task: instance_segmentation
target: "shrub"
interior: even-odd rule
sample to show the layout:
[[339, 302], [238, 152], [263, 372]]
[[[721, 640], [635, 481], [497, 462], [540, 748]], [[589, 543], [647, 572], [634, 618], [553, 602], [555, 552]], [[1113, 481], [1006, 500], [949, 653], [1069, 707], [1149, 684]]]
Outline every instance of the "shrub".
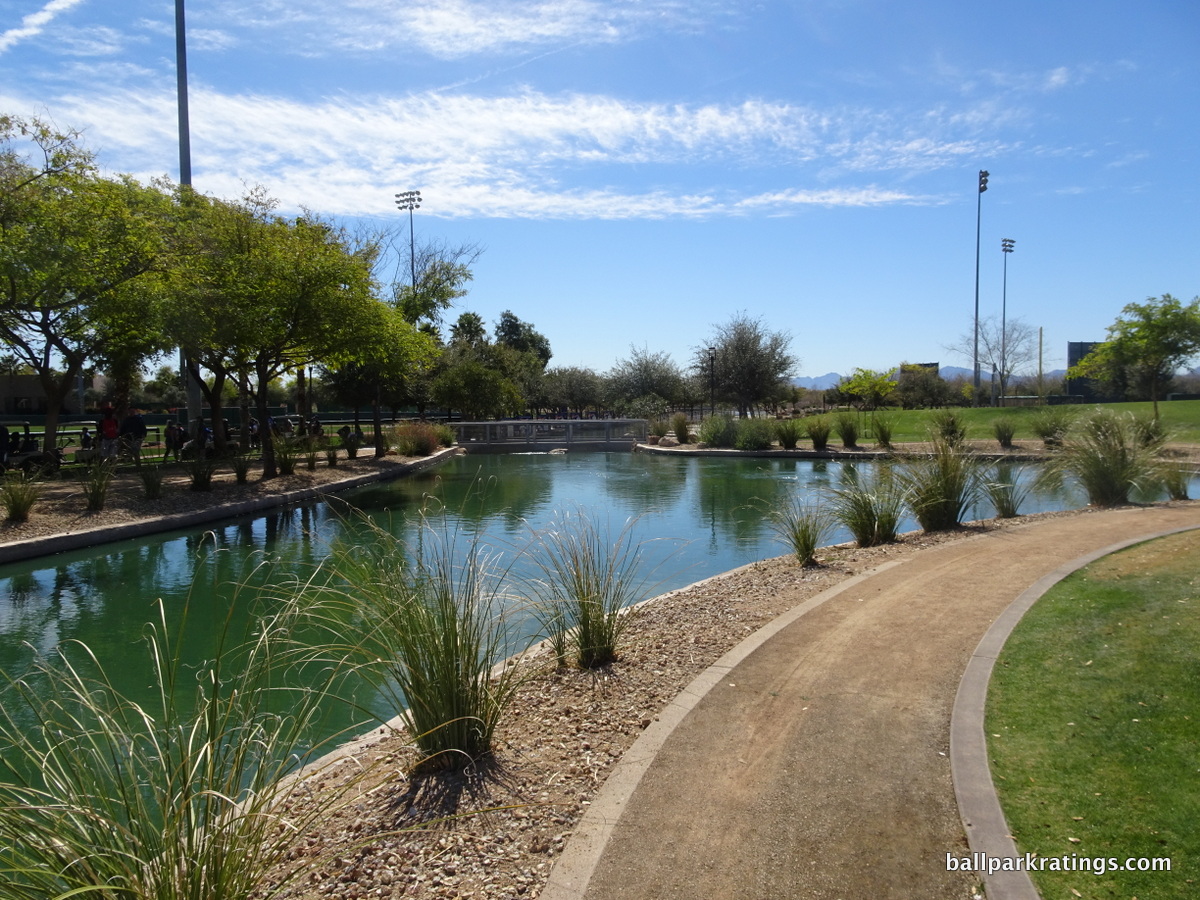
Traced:
[[0, 502], [4, 506], [7, 521], [17, 523], [26, 522], [42, 491], [42, 485], [24, 472], [6, 473], [0, 486]]
[[286, 437], [271, 437], [272, 447], [277, 468], [280, 475], [289, 476], [294, 474], [298, 448], [297, 444]]
[[310, 871], [311, 859], [294, 856], [296, 835], [308, 832], [345, 801], [353, 780], [340, 789], [328, 781], [301, 804], [284, 804], [285, 776], [308, 751], [322, 690], [289, 688], [286, 713], [281, 715], [277, 663], [290, 644], [292, 613], [287, 609], [260, 621], [254, 638], [245, 647], [218, 649], [216, 658], [196, 669], [179, 666], [160, 605], [158, 620], [145, 631], [155, 700], [140, 704], [120, 693], [120, 678], [80, 644], [38, 662], [21, 679], [6, 674], [6, 701], [0, 705], [0, 738], [6, 763], [0, 775], [0, 866], [4, 874], [6, 898], [95, 896], [171, 900], [257, 896], [269, 876], [282, 887]]
[[691, 438], [689, 417], [685, 414], [681, 412], [676, 414], [672, 417], [671, 424], [671, 430], [679, 444], [683, 445], [689, 443]]
[[940, 409], [933, 412], [929, 419], [930, 435], [932, 440], [936, 443], [943, 443], [949, 447], [955, 449], [961, 446], [965, 441], [967, 432], [965, 423], [960, 413], [951, 409]]
[[872, 417], [872, 426], [875, 442], [881, 447], [887, 450], [892, 450], [892, 439], [896, 420], [891, 416], [885, 414], [875, 413]]
[[317, 438], [313, 437], [309, 437], [303, 440], [303, 453], [307, 469], [311, 471], [316, 470], [318, 458], [320, 451], [320, 444]]
[[817, 416], [805, 420], [805, 429], [809, 438], [812, 442], [814, 450], [823, 451], [827, 449], [828, 441], [832, 428], [830, 420], [827, 416]]
[[830, 513], [811, 500], [800, 495], [793, 495], [790, 499], [768, 513], [768, 520], [779, 539], [788, 546], [801, 566], [816, 565], [815, 552], [823, 543], [831, 527]]
[[325, 457], [327, 466], [331, 468], [333, 467], [337, 467], [339, 462], [339, 454], [337, 448], [333, 446], [329, 446], [325, 448]]
[[535, 584], [537, 614], [544, 627], [560, 665], [571, 659], [581, 668], [590, 669], [610, 664], [618, 659], [621, 635], [630, 621], [629, 607], [639, 598], [642, 582], [638, 572], [641, 561], [640, 547], [633, 540], [633, 521], [629, 522], [615, 538], [581, 511], [562, 515], [545, 531], [535, 536], [531, 546], [542, 576]]
[[140, 468], [138, 473], [142, 482], [144, 490], [144, 495], [147, 500], [156, 500], [161, 498], [164, 485], [164, 473], [161, 465], [149, 464]]
[[859, 424], [857, 414], [848, 412], [837, 413], [834, 419], [833, 427], [844, 447], [851, 449], [856, 448], [859, 434]]
[[447, 424], [443, 423], [433, 425], [440, 446], [445, 447], [452, 447], [456, 442], [457, 438], [455, 430]]
[[101, 460], [88, 465], [80, 478], [80, 482], [86, 502], [87, 511], [99, 511], [103, 509], [106, 502], [108, 493], [116, 470], [116, 464], [114, 460]]
[[346, 450], [348, 459], [353, 459], [357, 458], [358, 451], [362, 444], [361, 438], [355, 433], [351, 433], [342, 440], [342, 444]]
[[366, 519], [353, 537], [332, 547], [325, 581], [310, 588], [320, 597], [311, 619], [343, 661], [349, 664], [394, 706], [423, 756], [417, 770], [457, 769], [491, 756], [495, 729], [514, 698], [520, 666], [508, 665], [493, 679], [492, 664], [511, 654], [496, 563], [473, 541], [464, 553], [455, 554], [456, 536], [421, 515], [418, 546], [411, 547]]
[[841, 487], [832, 489], [832, 513], [835, 519], [848, 529], [859, 547], [867, 547], [894, 542], [897, 538], [904, 497], [890, 468], [882, 468], [868, 481], [864, 481], [853, 468], [847, 468], [847, 482]]
[[247, 483], [251, 466], [251, 458], [244, 454], [236, 454], [231, 458], [232, 467], [235, 475], [236, 483], [241, 484]]
[[441, 437], [437, 428], [430, 423], [422, 422], [407, 422], [390, 428], [387, 433], [387, 443], [403, 456], [414, 457], [428, 456], [436, 451], [441, 444]]
[[699, 439], [710, 447], [719, 448], [732, 448], [737, 438], [737, 426], [735, 420], [729, 415], [716, 415], [702, 420], [699, 429]]
[[660, 440], [670, 433], [671, 427], [667, 421], [663, 419], [652, 419], [649, 424], [649, 433]]
[[1042, 440], [1045, 448], [1057, 447], [1061, 446], [1075, 415], [1069, 408], [1062, 406], [1045, 406], [1036, 411], [1030, 419], [1030, 427], [1034, 434]]
[[774, 434], [774, 425], [773, 420], [761, 418], [743, 418], [736, 422], [737, 432], [734, 443], [735, 449], [742, 451], [760, 451], [769, 449], [773, 446]]
[[1167, 441], [1167, 430], [1160, 419], [1152, 415], [1141, 415], [1133, 414], [1131, 418], [1131, 427], [1138, 440], [1143, 446], [1157, 448], [1162, 446]]
[[1046, 471], [1045, 478], [1053, 480], [1068, 476], [1077, 481], [1086, 492], [1091, 505], [1105, 507], [1126, 504], [1133, 490], [1145, 490], [1160, 485], [1162, 469], [1158, 459], [1157, 447], [1144, 444], [1144, 437], [1133, 417], [1100, 409], [1083, 420], [1064, 442], [1062, 450]]
[[775, 421], [775, 437], [783, 449], [794, 450], [804, 433], [804, 427], [802, 421], [798, 419], [789, 418]]
[[218, 467], [217, 461], [200, 452], [192, 456], [186, 461], [186, 469], [188, 474], [190, 490], [197, 492], [204, 492], [212, 490], [212, 482]]
[[1011, 417], [1003, 416], [993, 420], [992, 427], [993, 433], [1000, 447], [1004, 449], [1011, 449], [1013, 446], [1013, 441], [1016, 429], [1016, 423]]
[[1189, 499], [1189, 472], [1181, 466], [1163, 463], [1160, 472], [1160, 478], [1163, 488], [1171, 500], [1180, 501]]
[[900, 479], [906, 491], [906, 501], [923, 530], [929, 532], [950, 530], [958, 527], [969, 507], [974, 503], [979, 491], [978, 465], [974, 459], [951, 444], [940, 440], [935, 442], [933, 454], [915, 460], [905, 467]]

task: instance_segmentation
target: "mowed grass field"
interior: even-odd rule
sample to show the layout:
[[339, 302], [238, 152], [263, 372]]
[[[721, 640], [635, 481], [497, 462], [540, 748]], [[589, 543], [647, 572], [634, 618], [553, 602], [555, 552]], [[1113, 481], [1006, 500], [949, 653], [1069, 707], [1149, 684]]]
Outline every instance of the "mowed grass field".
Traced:
[[[994, 440], [992, 424], [998, 417], [1012, 418], [1016, 426], [1015, 440], [1040, 442], [1033, 431], [1029, 422], [1043, 407], [1007, 407], [1002, 409], [986, 408], [954, 408], [966, 426], [968, 440]], [[1183, 400], [1159, 403], [1160, 416], [1173, 442], [1200, 444], [1200, 400]], [[927, 440], [931, 418], [937, 410], [906, 410], [888, 409], [880, 412], [894, 422], [892, 440], [896, 442], [914, 442]], [[1148, 402], [1104, 404], [1102, 408], [1148, 416], [1153, 415], [1153, 405]], [[1079, 416], [1095, 409], [1095, 404], [1066, 407]], [[872, 413], [861, 413], [865, 432], [870, 441], [869, 425]], [[836, 434], [831, 440], [836, 443]]]
[[1069, 577], [1046, 594], [1018, 625], [997, 663], [990, 688], [986, 724], [993, 775], [1006, 817], [1020, 851], [1051, 857], [1116, 859], [1123, 867], [1127, 858], [1170, 858], [1171, 871], [1033, 872], [1034, 880], [1044, 898], [1137, 898], [1141, 900], [1183, 900], [1200, 896], [1200, 531], [1191, 531], [1142, 544], [1104, 558]]

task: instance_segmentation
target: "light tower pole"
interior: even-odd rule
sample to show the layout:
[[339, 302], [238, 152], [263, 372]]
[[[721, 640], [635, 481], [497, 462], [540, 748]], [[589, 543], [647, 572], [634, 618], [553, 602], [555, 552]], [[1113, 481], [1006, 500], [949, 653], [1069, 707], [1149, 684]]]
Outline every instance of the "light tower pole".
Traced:
[[415, 252], [415, 238], [413, 214], [414, 210], [420, 207], [421, 201], [421, 192], [416, 189], [395, 194], [395, 203], [399, 210], [408, 210], [410, 221], [410, 263], [411, 287], [415, 299], [416, 293]]
[[1007, 259], [1009, 254], [1013, 252], [1016, 240], [1005, 238], [1002, 242], [1002, 250], [1004, 257], [1002, 299], [1001, 353], [1000, 380], [1001, 380], [1000, 405], [1003, 406], [1006, 393], [1007, 374], [1006, 361], [1006, 343], [1007, 339], [1006, 318], [1007, 270]]
[[982, 193], [986, 191], [989, 172], [981, 169], [978, 176], [977, 217], [977, 230], [975, 276], [974, 315], [973, 379], [973, 407], [979, 407], [980, 380], [979, 345], [979, 284], [980, 262], [981, 208]]

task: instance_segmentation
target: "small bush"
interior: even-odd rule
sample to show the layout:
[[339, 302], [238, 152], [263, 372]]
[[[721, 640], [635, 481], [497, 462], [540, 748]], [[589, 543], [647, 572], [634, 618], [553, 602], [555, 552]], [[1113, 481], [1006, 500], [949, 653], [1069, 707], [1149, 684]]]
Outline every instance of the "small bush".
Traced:
[[5, 509], [7, 521], [17, 523], [26, 522], [42, 491], [42, 485], [24, 472], [6, 473], [0, 488], [0, 501]]
[[649, 422], [649, 433], [660, 440], [668, 435], [671, 429], [669, 423], [663, 419], [654, 419]]
[[294, 474], [299, 445], [286, 437], [271, 437], [275, 460], [279, 475], [290, 476]]
[[713, 448], [733, 448], [736, 441], [738, 433], [736, 422], [730, 415], [716, 415], [702, 420], [699, 429], [699, 440]]
[[1189, 500], [1189, 472], [1181, 466], [1164, 463], [1160, 471], [1160, 481], [1169, 499], [1176, 501]]
[[962, 415], [957, 411], [950, 409], [938, 409], [929, 418], [930, 438], [936, 443], [942, 443], [955, 450], [962, 445], [966, 438], [967, 430]]
[[832, 490], [832, 513], [835, 519], [848, 529], [859, 547], [867, 547], [896, 542], [905, 497], [889, 467], [883, 468], [870, 481], [864, 481], [856, 474], [848, 478], [846, 484]]
[[895, 426], [895, 419], [891, 416], [885, 414], [875, 413], [872, 417], [872, 428], [876, 444], [886, 450], [892, 450], [892, 438]]
[[1070, 429], [1074, 414], [1069, 408], [1062, 406], [1046, 406], [1039, 409], [1030, 419], [1030, 427], [1034, 434], [1042, 440], [1045, 448], [1061, 447], [1065, 437]]
[[393, 427], [387, 431], [387, 441], [401, 456], [422, 457], [432, 455], [441, 445], [441, 438], [437, 427], [425, 422], [408, 422]]
[[816, 565], [815, 552], [823, 543], [831, 527], [831, 520], [829, 512], [810, 500], [794, 494], [790, 499], [768, 513], [768, 520], [779, 539], [788, 546], [801, 566]]
[[993, 433], [1000, 447], [1004, 449], [1011, 449], [1013, 446], [1013, 441], [1016, 429], [1016, 423], [1011, 417], [1003, 416], [996, 419], [992, 422], [992, 427]]
[[87, 510], [92, 512], [101, 511], [106, 503], [107, 497], [116, 469], [116, 463], [112, 460], [100, 460], [88, 466], [81, 477], [80, 482], [84, 494]]
[[327, 466], [331, 468], [333, 467], [337, 467], [339, 462], [339, 454], [337, 448], [332, 446], [330, 446], [325, 448], [325, 457]]
[[1160, 448], [1167, 441], [1167, 430], [1160, 419], [1152, 415], [1135, 415], [1131, 416], [1131, 427], [1135, 436], [1144, 447], [1153, 448]]
[[1145, 446], [1143, 434], [1132, 416], [1115, 413], [1109, 410], [1100, 410], [1086, 418], [1064, 441], [1062, 450], [1046, 471], [1045, 478], [1052, 480], [1067, 476], [1076, 480], [1086, 492], [1091, 505], [1106, 507], [1126, 504], [1134, 490], [1145, 490], [1160, 485], [1162, 468], [1155, 447]]
[[845, 448], [850, 449], [858, 448], [859, 424], [857, 413], [843, 412], [837, 414], [834, 418], [833, 428]]
[[771, 449], [774, 438], [774, 429], [772, 420], [761, 418], [745, 418], [737, 421], [737, 432], [734, 443], [735, 449], [742, 451], [759, 451]]
[[251, 458], [244, 454], [237, 454], [232, 457], [231, 462], [233, 470], [235, 475], [236, 483], [241, 484], [247, 483], [252, 463]]
[[832, 427], [829, 417], [823, 416], [816, 416], [804, 420], [806, 432], [813, 445], [814, 450], [823, 451], [827, 449]]
[[671, 424], [671, 430], [679, 444], [683, 445], [689, 443], [691, 438], [689, 417], [685, 414], [681, 412], [676, 414], [672, 417]]
[[452, 447], [456, 442], [457, 438], [455, 430], [447, 424], [441, 423], [433, 425], [440, 446], [445, 447]]
[[342, 445], [346, 450], [348, 459], [357, 459], [358, 451], [362, 445], [362, 441], [357, 434], [352, 433], [342, 440]]
[[801, 420], [789, 418], [775, 421], [775, 436], [783, 449], [792, 450], [796, 448], [799, 441], [804, 435], [804, 427]]
[[143, 485], [144, 495], [147, 500], [156, 500], [161, 498], [164, 485], [164, 474], [162, 466], [150, 464], [140, 468], [138, 473]]
[[310, 437], [303, 441], [303, 455], [305, 459], [306, 468], [310, 471], [314, 471], [317, 467], [318, 458], [320, 454], [320, 443], [316, 438]]

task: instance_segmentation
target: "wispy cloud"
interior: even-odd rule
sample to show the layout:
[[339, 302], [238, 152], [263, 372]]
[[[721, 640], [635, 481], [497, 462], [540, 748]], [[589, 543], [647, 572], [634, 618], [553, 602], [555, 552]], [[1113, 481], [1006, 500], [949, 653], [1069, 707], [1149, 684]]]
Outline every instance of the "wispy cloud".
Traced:
[[36, 12], [24, 16], [19, 27], [10, 29], [0, 33], [0, 53], [5, 52], [18, 43], [41, 33], [48, 24], [58, 15], [85, 1], [83, 0], [52, 0]]
[[[953, 117], [937, 111], [912, 123], [863, 110], [823, 111], [808, 107], [757, 100], [734, 104], [633, 103], [608, 96], [581, 94], [553, 96], [530, 90], [510, 97], [429, 94], [397, 99], [339, 98], [312, 105], [285, 98], [197, 91], [191, 97], [193, 163], [200, 188], [224, 196], [238, 195], [246, 184], [262, 183], [289, 208], [308, 206], [334, 214], [359, 215], [388, 210], [393, 189], [417, 186], [428, 195], [427, 212], [447, 217], [622, 218], [693, 217], [791, 211], [803, 206], [858, 206], [937, 202], [906, 192], [860, 184], [861, 175], [910, 174], [956, 165], [996, 146], [954, 135]], [[87, 143], [109, 164], [148, 177], [175, 170], [176, 142], [173, 94], [109, 93], [60, 99], [55, 116], [85, 130]], [[763, 190], [762, 179], [783, 181], [789, 187]], [[22, 108], [1, 95], [0, 107]]]

